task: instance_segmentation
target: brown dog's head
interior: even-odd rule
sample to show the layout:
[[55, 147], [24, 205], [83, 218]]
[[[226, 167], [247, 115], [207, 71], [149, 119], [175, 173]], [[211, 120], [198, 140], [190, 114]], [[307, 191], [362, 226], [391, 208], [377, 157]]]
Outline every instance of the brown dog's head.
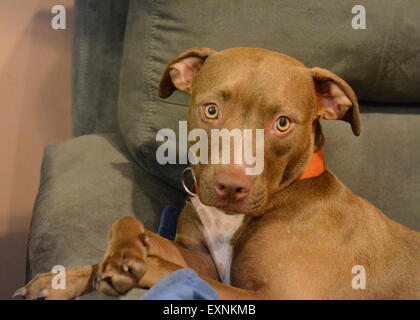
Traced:
[[[169, 97], [176, 88], [191, 94], [188, 118], [188, 130], [202, 128], [211, 136], [211, 129], [247, 129], [264, 129], [264, 170], [259, 175], [245, 175], [245, 164], [199, 163], [193, 166], [198, 185], [200, 199], [204, 204], [217, 207], [228, 212], [238, 212], [254, 215], [259, 215], [265, 212], [271, 195], [293, 182], [302, 174], [312, 155], [324, 142], [318, 119], [340, 119], [349, 122], [355, 135], [360, 135], [359, 111], [357, 99], [353, 91], [345, 81], [327, 70], [319, 68], [306, 68], [303, 64], [289, 56], [263, 49], [251, 48], [233, 48], [217, 52], [208, 48], [193, 48], [177, 56], [166, 68], [159, 86], [159, 95], [164, 98]], [[254, 133], [253, 151], [255, 156], [256, 149]], [[209, 142], [208, 153], [213, 153]]]

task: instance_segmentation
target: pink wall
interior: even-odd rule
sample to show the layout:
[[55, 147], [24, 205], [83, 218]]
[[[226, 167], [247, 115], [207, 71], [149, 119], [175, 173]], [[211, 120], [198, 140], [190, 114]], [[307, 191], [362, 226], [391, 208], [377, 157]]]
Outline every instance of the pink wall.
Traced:
[[[0, 5], [0, 142], [1, 150], [0, 167], [0, 299], [8, 299], [16, 288], [24, 284], [26, 257], [26, 244], [32, 209], [39, 184], [43, 148], [47, 144], [66, 139], [71, 136], [70, 106], [70, 92], [73, 0], [1, 0]], [[67, 9], [67, 30], [54, 30], [51, 26], [51, 7], [62, 3]]]

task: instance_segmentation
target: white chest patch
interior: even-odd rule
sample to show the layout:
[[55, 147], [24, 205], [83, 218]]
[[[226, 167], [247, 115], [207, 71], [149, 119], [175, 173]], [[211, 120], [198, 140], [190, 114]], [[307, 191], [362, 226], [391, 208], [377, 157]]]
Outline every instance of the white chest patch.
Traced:
[[215, 264], [220, 278], [223, 283], [230, 285], [231, 283], [231, 268], [233, 248], [232, 249], [231, 239], [243, 222], [244, 218], [244, 214], [239, 214], [229, 215], [214, 207], [207, 206], [201, 203], [198, 197], [192, 197], [191, 201], [202, 223], [203, 227], [202, 233], [207, 243], [210, 253]]

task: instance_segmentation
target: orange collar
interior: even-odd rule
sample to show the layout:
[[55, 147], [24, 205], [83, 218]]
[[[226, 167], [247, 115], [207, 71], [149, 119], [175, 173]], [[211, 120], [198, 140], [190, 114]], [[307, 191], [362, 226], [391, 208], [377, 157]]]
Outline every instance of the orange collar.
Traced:
[[306, 168], [302, 174], [297, 180], [300, 180], [308, 178], [312, 178], [321, 175], [325, 170], [325, 162], [323, 148], [321, 148], [314, 152], [310, 161]]

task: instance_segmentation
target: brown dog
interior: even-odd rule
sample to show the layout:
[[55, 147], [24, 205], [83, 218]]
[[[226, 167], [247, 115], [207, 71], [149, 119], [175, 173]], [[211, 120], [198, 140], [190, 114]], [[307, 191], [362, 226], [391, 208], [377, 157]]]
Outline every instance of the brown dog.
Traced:
[[[393, 299], [420, 298], [420, 235], [390, 220], [371, 204], [355, 195], [321, 165], [323, 137], [318, 119], [341, 119], [350, 123], [354, 134], [359, 135], [360, 131], [358, 103], [354, 93], [347, 83], [329, 71], [319, 68], [306, 68], [303, 64], [288, 56], [263, 49], [235, 48], [217, 52], [207, 48], [193, 48], [177, 56], [166, 69], [158, 90], [161, 97], [168, 97], [176, 88], [191, 93], [191, 99], [188, 120], [189, 129], [202, 128], [208, 132], [215, 128], [264, 129], [264, 170], [261, 175], [244, 175], [244, 165], [200, 164], [193, 166], [200, 197], [193, 197], [187, 202], [178, 222], [176, 241], [169, 241], [147, 230], [135, 218], [127, 217], [116, 222], [111, 229], [109, 246], [101, 264], [67, 270], [67, 289], [51, 289], [52, 273], [41, 274], [16, 293], [26, 298], [71, 299], [95, 289], [111, 295], [121, 295], [135, 287], [147, 288], [171, 272], [183, 267], [191, 267], [216, 289], [221, 299]], [[352, 285], [354, 266], [365, 272], [366, 288]]]

